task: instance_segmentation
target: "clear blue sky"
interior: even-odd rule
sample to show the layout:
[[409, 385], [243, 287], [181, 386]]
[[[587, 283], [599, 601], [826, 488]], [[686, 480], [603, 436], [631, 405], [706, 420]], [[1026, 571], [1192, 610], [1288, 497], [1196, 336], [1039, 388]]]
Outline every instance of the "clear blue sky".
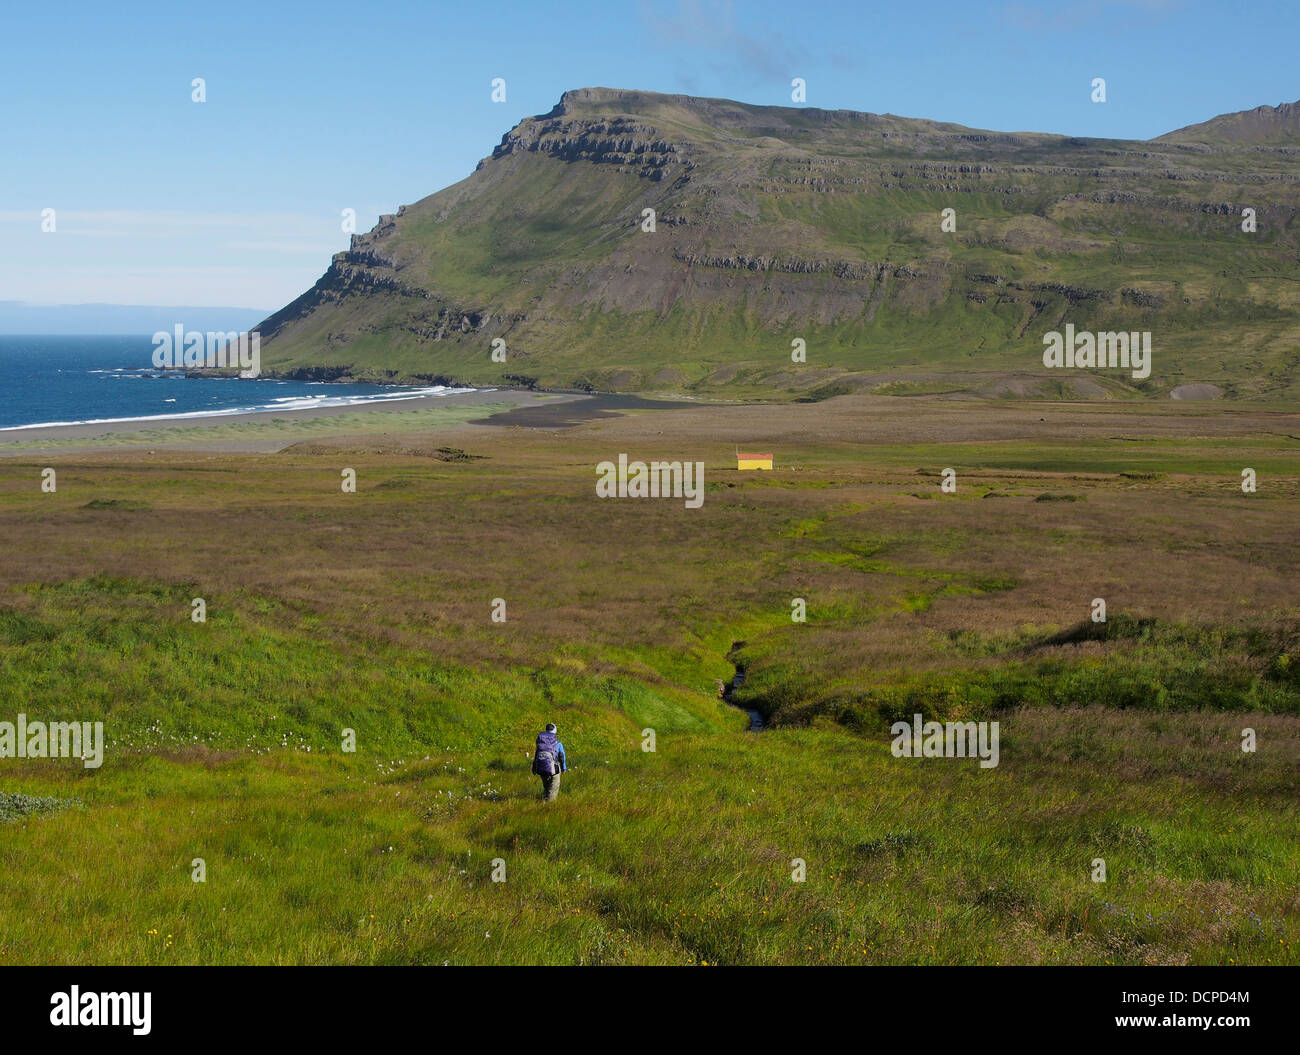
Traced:
[[[464, 178], [519, 119], [549, 110], [564, 90], [584, 86], [630, 87], [789, 105], [791, 78], [807, 80], [808, 105], [926, 117], [986, 128], [1144, 139], [1228, 111], [1300, 99], [1300, 0], [1067, 0], [858, 2], [666, 0], [462, 0], [456, 3], [312, 2], [122, 3], [6, 4], [0, 88], [0, 300], [277, 307], [310, 286], [347, 241], [338, 214], [353, 207], [364, 231], [377, 217]], [[1099, 75], [1107, 80], [1107, 103], [1090, 102], [1090, 81]], [[56, 233], [40, 233], [40, 211], [56, 208]], [[507, 102], [490, 101], [492, 78], [506, 78]], [[194, 77], [206, 78], [207, 102], [190, 101]]]

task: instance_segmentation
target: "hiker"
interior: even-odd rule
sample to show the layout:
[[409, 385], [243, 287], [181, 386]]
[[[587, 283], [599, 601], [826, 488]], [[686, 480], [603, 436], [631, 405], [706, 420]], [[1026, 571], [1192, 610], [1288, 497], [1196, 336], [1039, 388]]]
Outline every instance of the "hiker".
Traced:
[[556, 726], [550, 722], [537, 737], [532, 767], [532, 772], [542, 778], [542, 798], [546, 801], [553, 801], [558, 795], [561, 774], [567, 771], [567, 763], [563, 744], [558, 740]]

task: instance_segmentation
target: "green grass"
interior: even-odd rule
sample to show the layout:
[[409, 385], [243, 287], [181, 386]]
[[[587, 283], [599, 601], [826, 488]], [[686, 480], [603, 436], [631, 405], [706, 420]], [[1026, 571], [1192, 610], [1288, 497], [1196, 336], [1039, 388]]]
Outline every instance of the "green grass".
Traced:
[[[46, 460], [0, 462], [0, 521], [8, 557], [0, 569], [0, 719], [104, 721], [105, 765], [92, 771], [75, 760], [0, 759], [0, 963], [1298, 963], [1300, 854], [1293, 776], [1300, 761], [1300, 649], [1293, 578], [1295, 481], [1283, 448], [1258, 495], [1242, 496], [1233, 479], [1245, 453], [1268, 449], [1251, 417], [1214, 416], [1215, 439], [1143, 447], [1154, 468], [1057, 475], [1058, 450], [1029, 438], [995, 445], [1016, 470], [960, 469], [958, 494], [922, 503], [944, 466], [982, 465], [994, 445], [969, 430], [1004, 432], [1024, 410], [916, 404], [908, 420], [953, 435], [946, 448], [900, 434], [900, 451], [864, 441], [879, 422], [852, 402], [833, 407], [707, 408], [605, 421], [562, 433], [485, 429], [471, 440], [352, 435], [344, 456], [316, 444], [276, 455], [154, 459], [123, 453], [57, 458], [59, 492], [46, 495], [34, 484]], [[616, 451], [705, 458], [709, 491], [703, 508], [594, 499], [594, 464]], [[914, 715], [1000, 723], [1000, 763], [893, 757], [888, 723]], [[557, 803], [542, 803], [526, 756], [543, 721], [557, 721], [572, 762]], [[781, 454], [770, 475], [729, 471], [736, 421]], [[1142, 436], [1171, 427], [1138, 408], [1114, 408], [1093, 434]], [[770, 718], [761, 735], [716, 694], [736, 663], [746, 672], [733, 700]], [[339, 493], [339, 464], [358, 469], [357, 494]], [[1109, 601], [1105, 624], [1088, 618], [1095, 596]], [[807, 622], [791, 622], [791, 598], [806, 599]], [[508, 603], [505, 625], [489, 618], [494, 597]], [[206, 600], [207, 622], [191, 621], [193, 598]], [[1106, 883], [1091, 881], [1094, 858], [1106, 860]], [[1086, 501], [1035, 501], [1062, 492]]]
[[[107, 449], [155, 444], [162, 446], [177, 444], [201, 446], [250, 441], [288, 444], [323, 437], [346, 435], [372, 435], [444, 428], [510, 409], [517, 404], [506, 392], [499, 401], [401, 411], [358, 412], [314, 417], [282, 418], [268, 412], [264, 419], [211, 425], [175, 424], [52, 442], [48, 439], [20, 441], [0, 441], [0, 452], [46, 451], [60, 448]], [[111, 498], [89, 508], [128, 508]]]
[[[1004, 764], [996, 771], [898, 761], [883, 747], [824, 731], [660, 737], [655, 754], [642, 753], [636, 736], [592, 754], [582, 738], [566, 733], [575, 761], [557, 804], [542, 804], [524, 765], [492, 752], [433, 751], [428, 758], [317, 759], [292, 751], [206, 763], [137, 756], [83, 791], [89, 808], [32, 823], [0, 850], [7, 891], [0, 951], [5, 962], [238, 963], [706, 963], [1295, 962], [1295, 835], [1267, 812], [1287, 799], [1284, 783], [1266, 784], [1271, 764], [1235, 766], [1236, 794], [1228, 800], [1161, 752], [1142, 763], [1156, 769], [1137, 784], [1115, 772], [1137, 756], [1097, 737], [1079, 736], [1074, 765], [1039, 756], [1032, 720], [1004, 725]], [[1096, 856], [1108, 862], [1105, 885], [1088, 878]], [[206, 864], [207, 882], [190, 880], [195, 858]], [[494, 858], [505, 862], [505, 883], [491, 882]], [[806, 883], [790, 879], [797, 858], [807, 866]], [[66, 783], [51, 772], [35, 782]]]

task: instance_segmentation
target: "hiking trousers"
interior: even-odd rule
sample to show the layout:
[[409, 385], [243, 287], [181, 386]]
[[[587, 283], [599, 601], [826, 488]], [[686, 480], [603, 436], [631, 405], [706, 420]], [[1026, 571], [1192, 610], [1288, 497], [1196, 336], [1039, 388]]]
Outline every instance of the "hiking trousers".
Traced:
[[558, 796], [560, 784], [560, 773], [556, 773], [550, 776], [541, 776], [543, 786], [542, 797], [544, 801], [554, 801]]

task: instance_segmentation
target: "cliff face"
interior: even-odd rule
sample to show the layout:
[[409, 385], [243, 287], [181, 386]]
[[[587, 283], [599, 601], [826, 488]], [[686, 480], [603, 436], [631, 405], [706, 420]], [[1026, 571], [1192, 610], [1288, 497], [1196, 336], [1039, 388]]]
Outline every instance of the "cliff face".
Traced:
[[678, 144], [654, 137], [660, 134], [655, 127], [629, 118], [615, 118], [607, 120], [576, 120], [561, 116], [526, 120], [505, 136], [488, 160], [497, 160], [519, 152], [537, 153], [565, 162], [585, 162], [625, 166], [645, 178], [657, 181], [674, 172], [673, 166], [690, 164], [679, 152]]
[[[1224, 129], [1255, 127], [1239, 114], [1148, 142], [1088, 140], [1032, 133], [1005, 134], [885, 115], [775, 107], [652, 93], [585, 89], [567, 93], [550, 113], [521, 121], [466, 180], [387, 216], [338, 255], [315, 287], [262, 323], [264, 365], [273, 371], [404, 380], [455, 379], [474, 384], [521, 382], [560, 386], [814, 397], [863, 386], [887, 391], [970, 390], [992, 394], [1084, 396], [1163, 395], [1189, 383], [1209, 384], [1231, 395], [1283, 397], [1293, 394], [1300, 354], [1300, 139], [1226, 141]], [[1069, 323], [1080, 329], [1153, 332], [1153, 374], [1141, 383], [1119, 371], [1074, 378], [1043, 371], [1041, 334]], [[794, 339], [806, 342], [807, 363], [791, 362]], [[1257, 231], [1242, 231], [1243, 209], [1255, 209]], [[504, 363], [490, 357], [495, 337], [507, 344]]]

